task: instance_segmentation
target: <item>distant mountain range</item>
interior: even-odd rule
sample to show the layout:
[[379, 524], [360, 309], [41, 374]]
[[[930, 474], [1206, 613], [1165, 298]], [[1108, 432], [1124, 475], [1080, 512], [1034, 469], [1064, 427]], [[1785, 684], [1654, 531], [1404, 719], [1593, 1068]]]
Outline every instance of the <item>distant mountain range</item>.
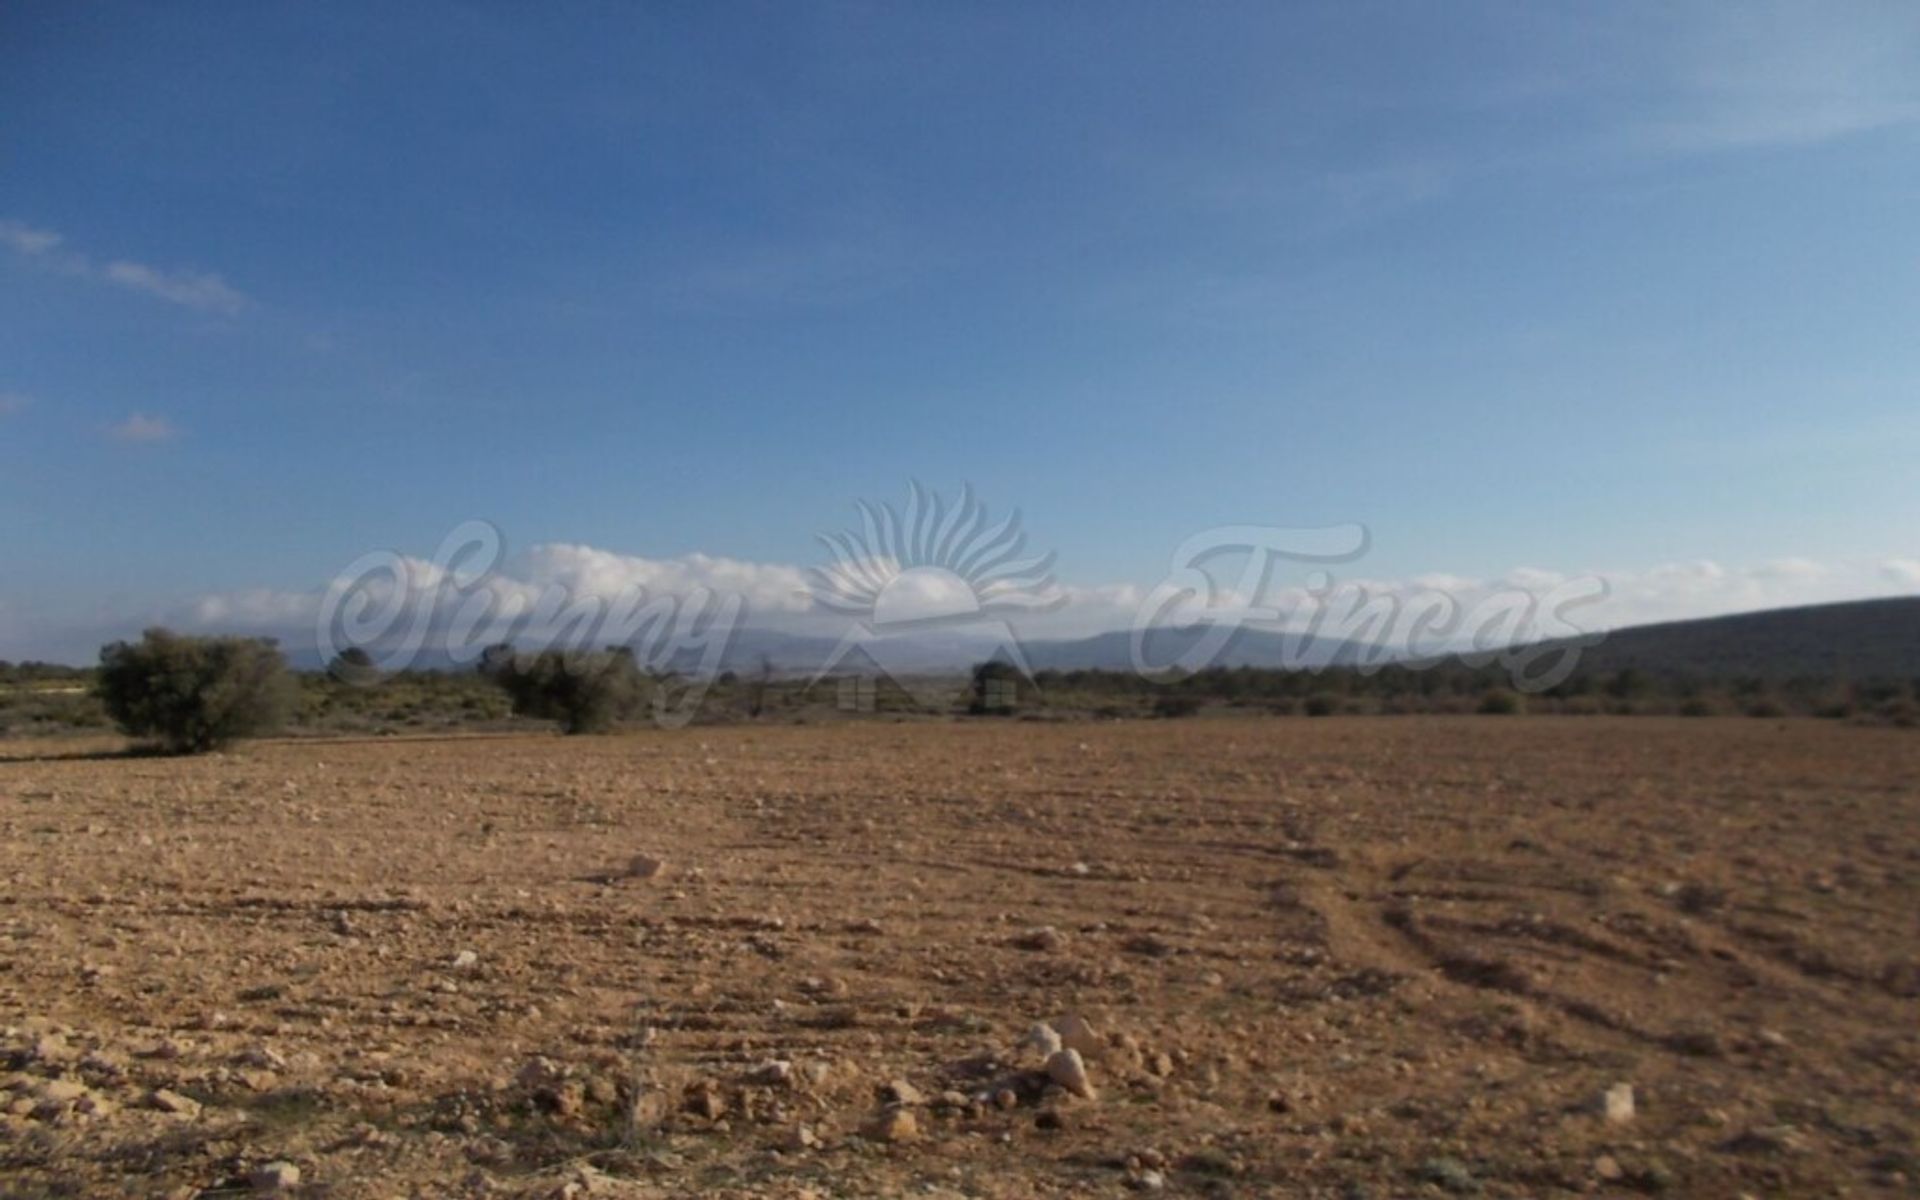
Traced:
[[[1613, 632], [1581, 651], [1580, 670], [1610, 672], [1629, 667], [1660, 675], [1708, 679], [1761, 678], [1920, 679], [1920, 597], [1900, 597], [1754, 612], [1625, 628]], [[1365, 643], [1239, 628], [1207, 660], [1220, 667], [1345, 667], [1360, 661], [1392, 661], [1395, 656]], [[1114, 631], [1079, 639], [1026, 642], [1022, 648], [1032, 669], [1133, 670], [1130, 632]], [[831, 639], [743, 636], [727, 664], [735, 669], [766, 654], [782, 672], [817, 671], [835, 645]], [[992, 641], [949, 635], [943, 638], [907, 636], [889, 653], [926, 671], [961, 668], [991, 656], [997, 648]], [[1144, 660], [1153, 667], [1177, 662], [1212, 632], [1208, 626], [1152, 629], [1144, 639]]]
[[1608, 672], [1631, 668], [1665, 676], [1725, 679], [1747, 677], [1779, 681], [1797, 677], [1831, 679], [1920, 679], [1920, 597], [1901, 597], [1762, 611], [1633, 627], [1615, 632], [1582, 652], [1581, 670]]
[[[1627, 628], [1616, 631], [1581, 652], [1580, 670], [1610, 672], [1629, 667], [1670, 677], [1783, 679], [1801, 677], [1862, 679], [1920, 678], [1920, 597], [1902, 597], [1756, 612]], [[1005, 642], [972, 631], [935, 629], [902, 633], [877, 639], [837, 659], [837, 669], [933, 674], [958, 671], [994, 656], [1007, 657]], [[1202, 657], [1213, 666], [1266, 668], [1348, 666], [1360, 661], [1391, 661], [1395, 656], [1363, 643], [1240, 627]], [[738, 630], [719, 662], [720, 669], [749, 674], [768, 664], [780, 676], [813, 674], [833, 663], [842, 648], [839, 639], [750, 628]], [[1133, 670], [1132, 633], [1122, 630], [1076, 639], [1027, 641], [1019, 649], [1034, 670]], [[1153, 668], [1179, 662], [1216, 633], [1211, 626], [1154, 628], [1143, 640], [1144, 659]], [[447, 669], [459, 666], [444, 657], [415, 660], [420, 669]], [[294, 653], [295, 665], [311, 668], [322, 665], [312, 654]], [[687, 654], [675, 663], [683, 670], [695, 669], [695, 658]]]

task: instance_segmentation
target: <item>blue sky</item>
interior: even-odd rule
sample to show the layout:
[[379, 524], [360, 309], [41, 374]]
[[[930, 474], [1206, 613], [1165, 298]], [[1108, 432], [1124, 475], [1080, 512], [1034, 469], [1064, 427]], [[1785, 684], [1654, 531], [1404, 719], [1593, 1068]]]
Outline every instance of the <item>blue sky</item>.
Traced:
[[0, 13], [0, 657], [69, 656], [211, 595], [300, 595], [374, 547], [426, 556], [463, 519], [491, 520], [519, 547], [562, 542], [645, 562], [815, 563], [857, 498], [898, 499], [910, 477], [1021, 509], [1034, 544], [1057, 551], [1060, 579], [1089, 587], [1154, 583], [1182, 538], [1218, 524], [1369, 525], [1368, 577], [1494, 579], [1517, 569], [1616, 572], [1629, 589], [1704, 562], [1741, 585], [1659, 597], [1615, 620], [1920, 588], [1920, 153], [1920, 8], [1892, 4], [1320, 5], [562, 5], [77, 5], [27, 2]]

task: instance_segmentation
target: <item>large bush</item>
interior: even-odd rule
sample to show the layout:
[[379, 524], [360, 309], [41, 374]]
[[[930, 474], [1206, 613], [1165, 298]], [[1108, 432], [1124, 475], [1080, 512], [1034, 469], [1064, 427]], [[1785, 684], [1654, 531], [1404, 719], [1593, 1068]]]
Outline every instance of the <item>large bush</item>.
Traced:
[[198, 753], [216, 749], [236, 739], [270, 733], [283, 725], [295, 703], [295, 687], [282, 655], [273, 641], [233, 637], [186, 637], [159, 628], [147, 630], [138, 643], [116, 642], [102, 648], [96, 691], [109, 716], [129, 735], [150, 740], [171, 753]]
[[507, 647], [490, 647], [480, 665], [480, 671], [507, 692], [515, 714], [558, 721], [566, 734], [602, 733], [640, 712], [649, 697], [650, 681], [639, 668], [631, 651], [621, 648], [595, 653], [548, 650], [532, 656], [515, 654]]

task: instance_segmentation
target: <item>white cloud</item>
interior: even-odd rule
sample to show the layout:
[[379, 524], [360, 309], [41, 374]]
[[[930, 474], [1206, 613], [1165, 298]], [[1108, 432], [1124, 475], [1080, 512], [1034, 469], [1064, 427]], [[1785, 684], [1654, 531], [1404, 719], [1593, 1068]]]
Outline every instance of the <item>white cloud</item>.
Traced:
[[1502, 585], [1528, 590], [1545, 590], [1565, 582], [1568, 577], [1563, 572], [1523, 566], [1514, 568], [1506, 573], [1502, 581]]
[[144, 264], [122, 260], [109, 263], [102, 269], [102, 277], [118, 286], [146, 293], [185, 307], [234, 315], [245, 309], [248, 299], [217, 275], [187, 271], [169, 273]]
[[232, 316], [250, 307], [251, 299], [216, 274], [190, 270], [167, 270], [139, 262], [120, 259], [101, 264], [83, 253], [60, 251], [66, 240], [56, 232], [34, 228], [15, 220], [0, 220], [0, 244], [22, 255], [48, 261], [60, 272], [138, 292], [187, 308]]
[[[555, 543], [535, 545], [463, 590], [445, 566], [409, 555], [387, 560], [392, 569], [374, 570], [357, 579], [341, 576], [322, 588], [306, 591], [255, 589], [205, 594], [180, 607], [169, 616], [186, 628], [310, 636], [330, 593], [360, 594], [375, 611], [390, 605], [420, 613], [424, 624], [436, 626], [450, 620], [477, 597], [489, 603], [493, 617], [548, 615], [554, 624], [565, 624], [566, 615], [592, 605], [613, 606], [643, 597], [684, 599], [702, 591], [740, 598], [754, 618], [800, 615], [811, 607], [802, 568], [760, 563], [697, 553], [669, 559], [652, 559], [575, 544]], [[529, 640], [537, 642], [548, 629], [527, 629]]]
[[517, 564], [520, 584], [529, 590], [557, 584], [575, 593], [609, 600], [639, 588], [653, 594], [684, 596], [697, 589], [740, 595], [754, 612], [804, 612], [811, 606], [805, 571], [797, 567], [752, 562], [697, 553], [670, 559], [649, 559], [575, 544], [553, 543], [531, 547]]
[[106, 432], [113, 439], [124, 442], [149, 444], [170, 441], [177, 436], [177, 430], [166, 418], [135, 413], [107, 427]]
[[44, 254], [57, 248], [63, 239], [59, 233], [33, 228], [15, 220], [0, 220], [0, 243], [21, 254], [30, 255]]
[[1920, 587], [1920, 561], [1896, 558], [1887, 560], [1880, 565], [1880, 574], [1887, 580], [1906, 587]]
[[1806, 145], [1920, 122], [1920, 73], [1914, 69], [1920, 50], [1920, 10], [1910, 5], [1835, 4], [1831, 7], [1779, 2], [1770, 4], [1704, 8], [1702, 22], [1682, 29], [1665, 46], [1672, 100], [1642, 131], [1643, 139], [1658, 149], [1691, 151]]
[[1803, 558], [1783, 558], [1764, 563], [1752, 569], [1751, 573], [1755, 578], [1769, 580], [1789, 580], [1810, 581], [1818, 579], [1826, 574], [1827, 568], [1822, 564]]
[[[1579, 631], [1603, 631], [1649, 623], [1891, 595], [1910, 595], [1920, 588], [1920, 559], [1897, 558], [1844, 562], [1783, 557], [1747, 567], [1697, 560], [1593, 572], [1517, 568], [1483, 580], [1443, 572], [1398, 579], [1337, 574], [1308, 591], [1308, 574], [1276, 574], [1264, 596], [1247, 598], [1232, 590], [1238, 574], [1230, 571], [1213, 598], [1159, 610], [1161, 623], [1181, 624], [1208, 617], [1208, 612], [1256, 602], [1283, 615], [1277, 627], [1298, 630], [1318, 605], [1335, 614], [1321, 632], [1366, 632], [1367, 626], [1350, 624], [1375, 601], [1395, 610], [1402, 626], [1433, 596], [1449, 596], [1464, 613], [1491, 612], [1520, 592], [1540, 597], [1595, 577], [1607, 585], [1604, 597], [1574, 610], [1568, 621]], [[606, 615], [605, 629], [618, 630], [621, 606], [667, 599], [680, 603], [703, 590], [742, 601], [747, 626], [830, 638], [847, 631], [847, 621], [813, 607], [807, 568], [696, 553], [670, 558], [649, 558], [579, 544], [549, 542], [513, 555], [472, 590], [460, 591], [448, 570], [419, 557], [391, 559], [396, 569], [363, 588], [370, 611], [398, 598], [436, 629], [473, 617], [476, 597], [485, 602], [482, 623], [513, 620], [512, 639], [530, 647], [568, 629], [584, 615]], [[17, 613], [1, 647], [20, 658], [87, 648], [157, 623], [195, 632], [232, 632], [279, 637], [291, 650], [310, 650], [329, 586], [306, 590], [248, 589], [210, 593], [175, 603], [77, 619], [71, 613]], [[1143, 604], [1155, 602], [1157, 580], [1097, 585], [1061, 585], [1062, 604], [1047, 612], [1015, 614], [1010, 623], [1022, 639], [1074, 638], [1131, 627]], [[172, 427], [155, 418], [141, 418], [146, 430]], [[933, 632], [967, 632], [962, 622]]]
[[1734, 569], [1709, 561], [1657, 565], [1648, 568], [1595, 572], [1609, 584], [1610, 594], [1591, 609], [1593, 627], [1615, 629], [1635, 625], [1774, 608], [1794, 607], [1889, 595], [1888, 581], [1897, 581], [1885, 563], [1823, 562], [1797, 557], [1772, 560], [1751, 567]]

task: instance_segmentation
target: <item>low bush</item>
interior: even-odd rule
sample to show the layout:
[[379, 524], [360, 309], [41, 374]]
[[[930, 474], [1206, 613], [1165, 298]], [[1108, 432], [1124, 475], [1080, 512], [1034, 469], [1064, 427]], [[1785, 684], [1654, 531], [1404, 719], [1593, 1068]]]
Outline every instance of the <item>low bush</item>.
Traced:
[[277, 645], [269, 640], [232, 637], [186, 637], [158, 628], [147, 630], [138, 643], [116, 642], [103, 648], [95, 691], [107, 713], [123, 731], [173, 753], [200, 753], [223, 747], [236, 739], [270, 733], [280, 728], [294, 710], [296, 687]]
[[1154, 716], [1161, 718], [1181, 718], [1190, 717], [1198, 713], [1203, 705], [1199, 697], [1181, 693], [1168, 693], [1155, 698], [1152, 709]]
[[577, 652], [550, 650], [526, 657], [498, 647], [483, 658], [480, 670], [507, 693], [515, 715], [559, 721], [562, 731], [571, 735], [605, 732], [639, 713], [649, 699], [650, 683], [630, 651], [622, 647], [602, 652]]
[[1491, 715], [1517, 715], [1525, 711], [1525, 699], [1519, 694], [1511, 690], [1495, 689], [1487, 692], [1481, 697], [1477, 710], [1480, 714]]

